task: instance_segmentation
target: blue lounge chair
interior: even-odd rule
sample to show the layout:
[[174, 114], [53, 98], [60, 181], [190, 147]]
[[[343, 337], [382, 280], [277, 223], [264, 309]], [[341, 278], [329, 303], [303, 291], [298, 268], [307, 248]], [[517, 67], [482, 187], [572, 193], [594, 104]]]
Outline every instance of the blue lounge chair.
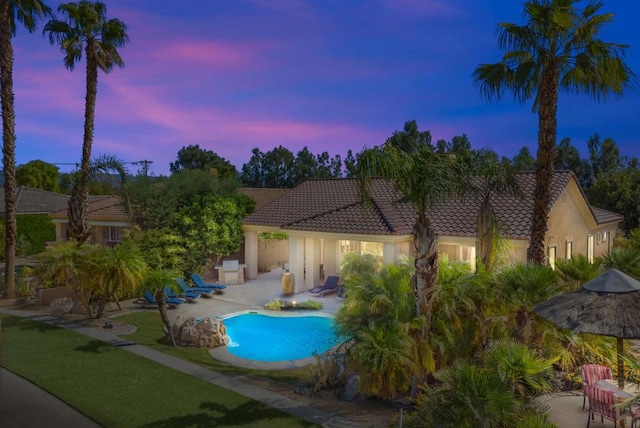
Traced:
[[191, 274], [191, 278], [196, 286], [199, 288], [211, 288], [217, 291], [219, 291], [223, 290], [227, 288], [227, 286], [222, 284], [215, 284], [205, 283], [203, 279], [197, 274]]
[[165, 286], [164, 290], [167, 297], [172, 298], [183, 298], [188, 302], [192, 302], [196, 299], [200, 297], [200, 294], [195, 292], [184, 292], [180, 294], [176, 294], [171, 288]]
[[176, 278], [176, 281], [183, 291], [184, 292], [194, 292], [200, 294], [201, 296], [210, 297], [215, 291], [214, 289], [208, 288], [191, 287], [181, 278]]
[[338, 286], [341, 279], [337, 276], [328, 276], [325, 281], [325, 284], [322, 286], [315, 287], [307, 291], [307, 293], [317, 297], [321, 297], [327, 294], [333, 293], [338, 291]]
[[[157, 305], [158, 303], [155, 297], [149, 290], [144, 290], [144, 302], [150, 305]], [[166, 304], [171, 308], [174, 308], [185, 302], [185, 300], [180, 298], [173, 298], [169, 297], [165, 299]]]

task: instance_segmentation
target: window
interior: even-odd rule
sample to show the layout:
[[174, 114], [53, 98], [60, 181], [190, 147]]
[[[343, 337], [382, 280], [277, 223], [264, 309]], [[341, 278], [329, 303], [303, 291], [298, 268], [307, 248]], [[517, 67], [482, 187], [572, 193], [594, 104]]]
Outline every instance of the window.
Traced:
[[339, 240], [339, 265], [342, 266], [344, 255], [348, 253], [354, 253], [360, 255], [370, 254], [376, 257], [381, 262], [383, 258], [383, 243], [377, 242], [356, 241], [344, 240]]
[[111, 242], [119, 242], [122, 240], [123, 228], [118, 226], [109, 226], [108, 237], [108, 241]]
[[557, 249], [554, 245], [553, 247], [549, 247], [548, 253], [548, 257], [549, 265], [554, 271], [556, 267], [556, 255]]
[[572, 257], [572, 241], [566, 241], [566, 251], [565, 258], [566, 260], [570, 260]]
[[608, 241], [608, 233], [609, 232], [605, 231], [603, 232], [602, 233], [602, 241], [603, 243]]
[[588, 234], [587, 247], [587, 258], [590, 264], [594, 262], [594, 254], [595, 236], [591, 234], [589, 236]]
[[566, 191], [563, 191], [561, 195], [561, 202], [562, 204], [566, 204], [567, 202], [567, 196]]

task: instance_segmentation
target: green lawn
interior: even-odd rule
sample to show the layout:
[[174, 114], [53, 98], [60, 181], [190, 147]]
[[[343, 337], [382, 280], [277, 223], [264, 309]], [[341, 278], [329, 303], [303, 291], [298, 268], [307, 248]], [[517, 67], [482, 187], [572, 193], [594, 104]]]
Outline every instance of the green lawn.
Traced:
[[2, 321], [0, 360], [1, 365], [49, 391], [105, 427], [207, 427], [211, 426], [300, 427], [316, 426], [238, 394], [205, 382], [126, 351], [68, 330], [21, 318], [1, 315]]

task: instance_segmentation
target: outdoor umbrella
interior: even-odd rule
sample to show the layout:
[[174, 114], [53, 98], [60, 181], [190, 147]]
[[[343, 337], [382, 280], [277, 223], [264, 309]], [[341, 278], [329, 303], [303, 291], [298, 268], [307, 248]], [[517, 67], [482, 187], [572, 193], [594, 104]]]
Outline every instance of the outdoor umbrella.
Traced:
[[617, 341], [618, 384], [621, 389], [624, 385], [623, 339], [640, 339], [640, 281], [633, 278], [615, 269], [610, 269], [587, 283], [577, 290], [561, 294], [537, 305], [533, 311], [560, 327], [580, 333], [588, 333], [616, 337]]

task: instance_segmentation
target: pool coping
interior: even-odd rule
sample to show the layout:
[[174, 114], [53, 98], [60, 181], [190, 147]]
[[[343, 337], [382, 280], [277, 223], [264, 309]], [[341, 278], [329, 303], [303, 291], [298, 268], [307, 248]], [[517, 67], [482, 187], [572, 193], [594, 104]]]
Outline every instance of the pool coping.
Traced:
[[[227, 346], [221, 346], [209, 350], [209, 354], [218, 361], [238, 367], [261, 370], [288, 370], [302, 368], [314, 363], [318, 360], [313, 356], [302, 359], [277, 361], [278, 362], [269, 362], [245, 359], [234, 355], [229, 352]], [[331, 314], [319, 311], [299, 310], [275, 311], [260, 309], [246, 309], [222, 316], [215, 317], [223, 320], [231, 317], [250, 313], [267, 314], [271, 316], [282, 317], [292, 317], [304, 315], [305, 316], [319, 316], [333, 318], [335, 317]]]

